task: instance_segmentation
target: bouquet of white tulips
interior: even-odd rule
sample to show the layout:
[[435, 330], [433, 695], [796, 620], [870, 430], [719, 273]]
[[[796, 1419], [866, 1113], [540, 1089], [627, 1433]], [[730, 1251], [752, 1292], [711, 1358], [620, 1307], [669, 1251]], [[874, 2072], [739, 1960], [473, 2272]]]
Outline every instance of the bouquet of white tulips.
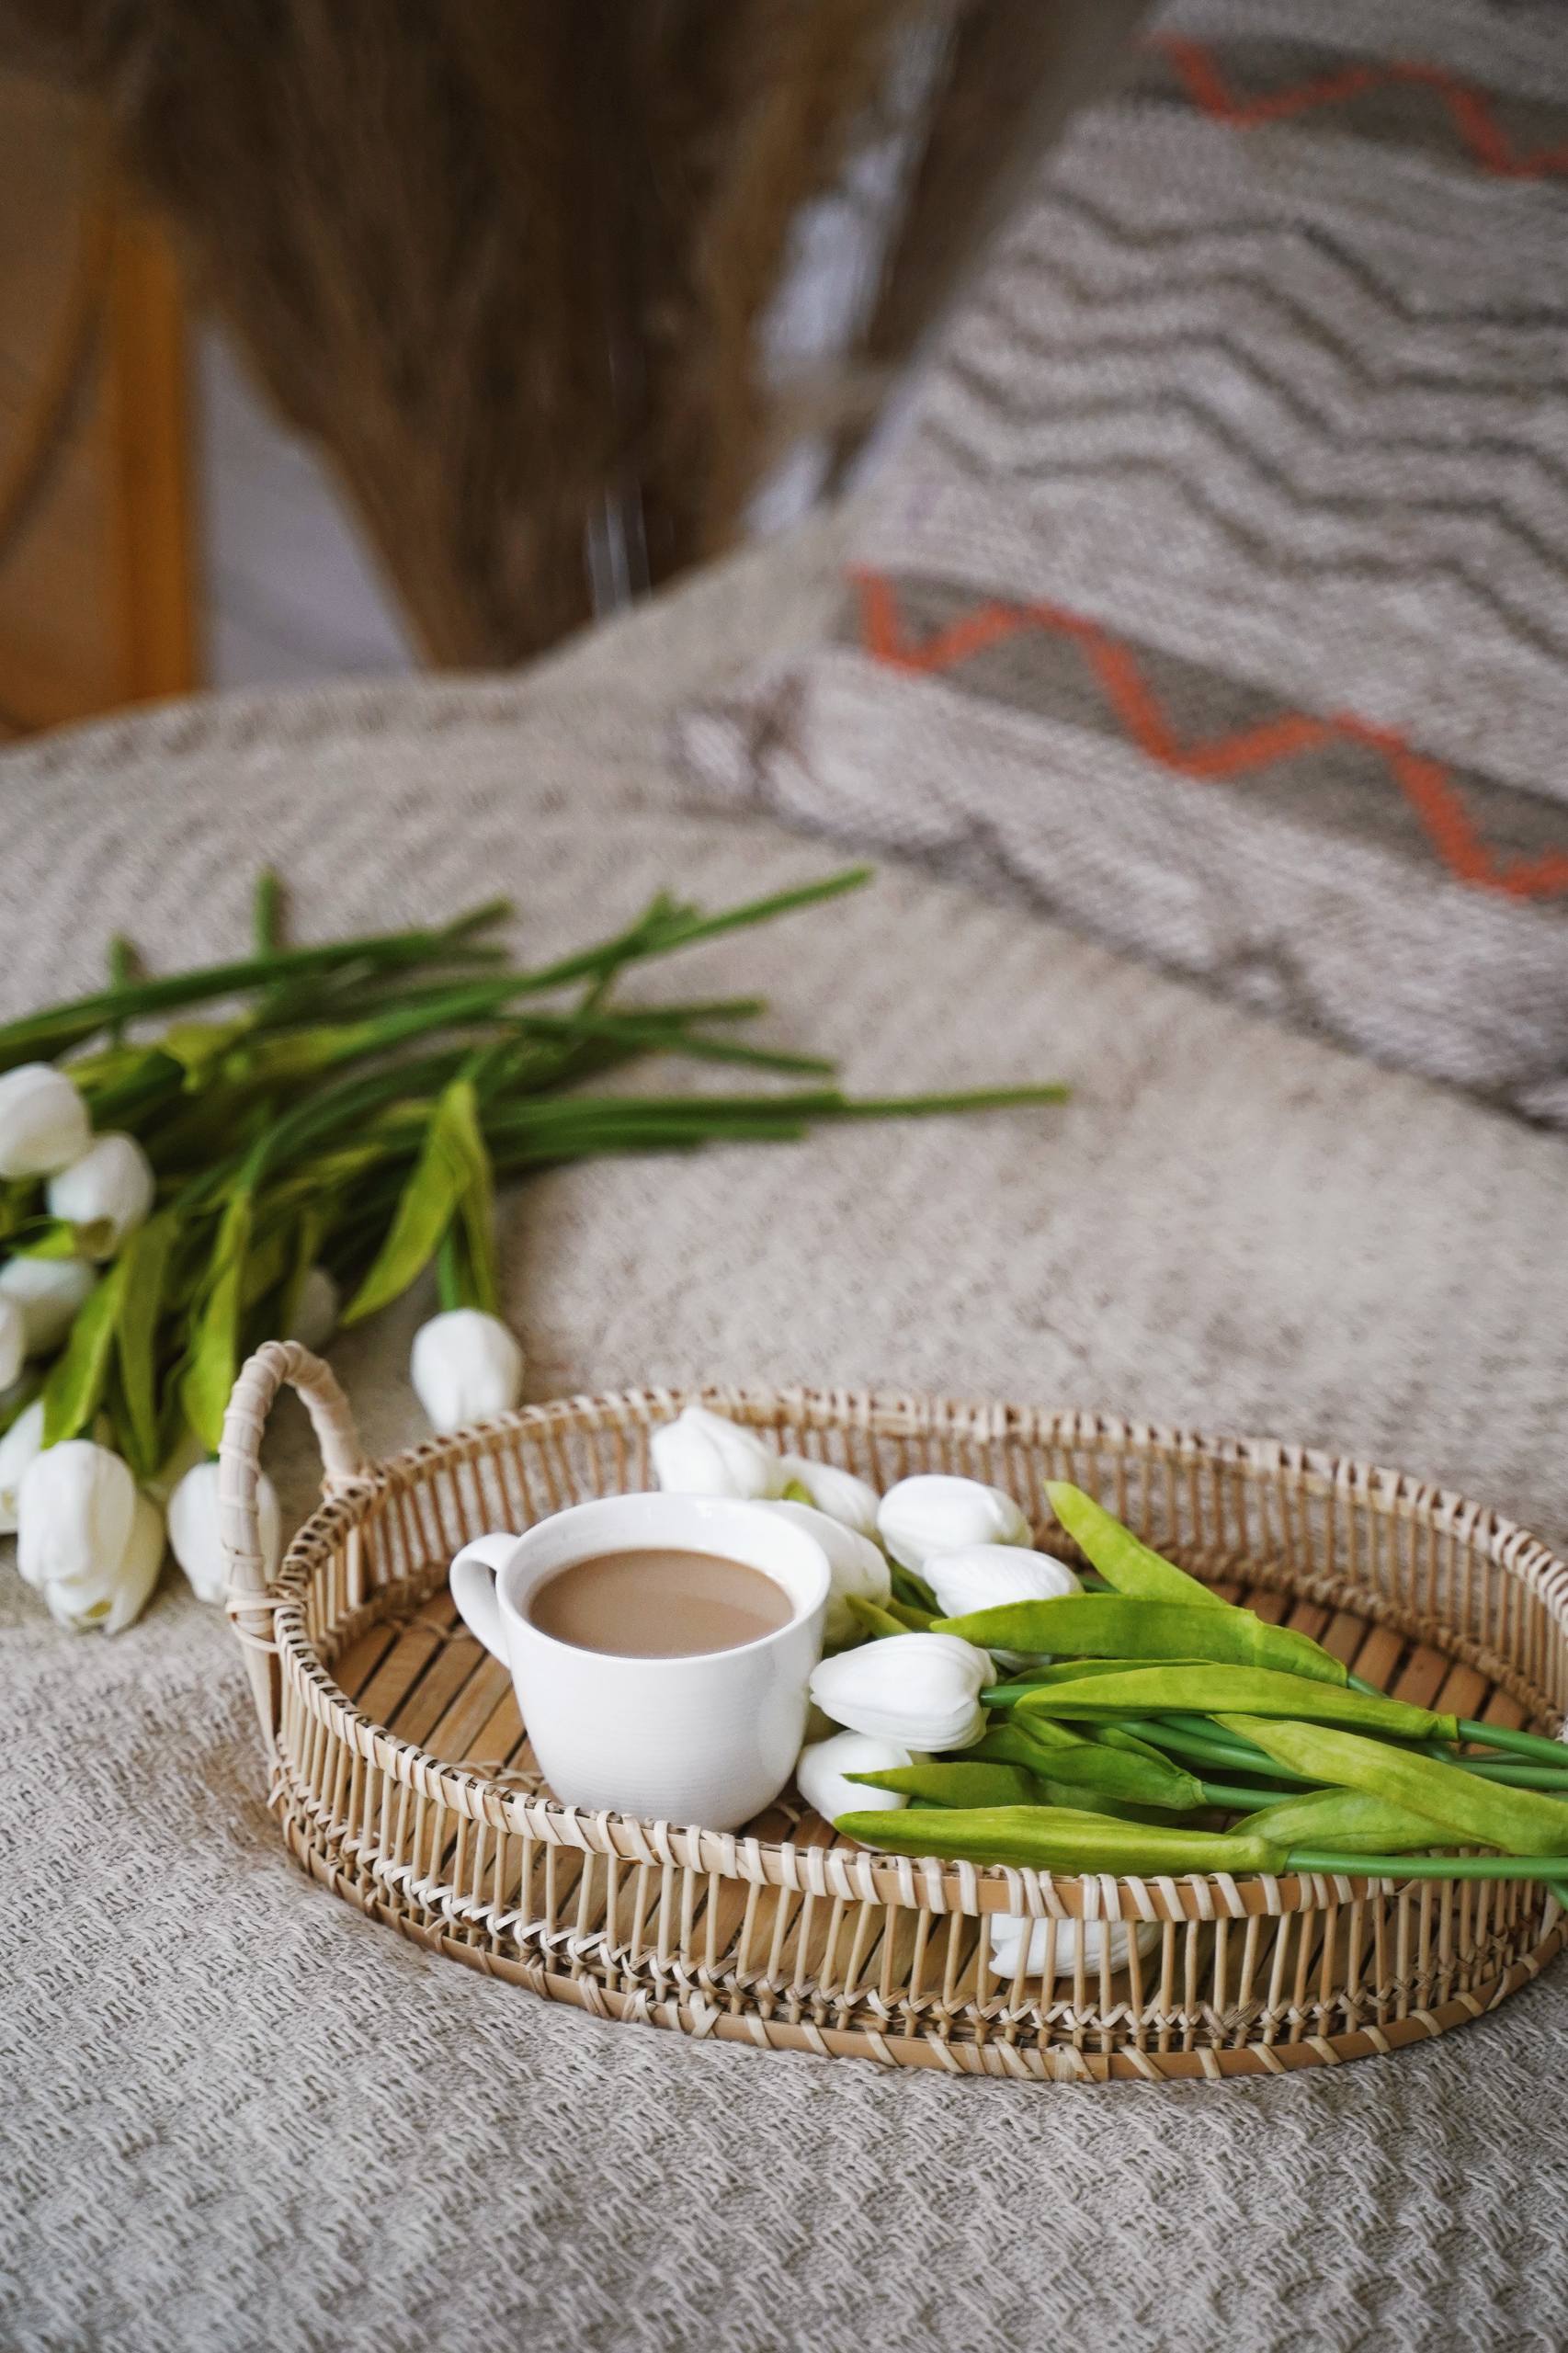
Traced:
[[[212, 1461], [230, 1391], [243, 1356], [269, 1336], [316, 1346], [398, 1297], [435, 1261], [441, 1310], [418, 1333], [410, 1372], [432, 1424], [445, 1431], [516, 1404], [522, 1390], [523, 1350], [499, 1316], [492, 1199], [496, 1181], [594, 1154], [689, 1149], [710, 1141], [791, 1141], [818, 1120], [893, 1116], [1057, 1098], [1055, 1086], [855, 1102], [839, 1093], [822, 1057], [768, 1050], [736, 1034], [766, 1007], [758, 998], [624, 1004], [615, 995], [626, 971], [680, 948], [829, 899], [868, 879], [858, 870], [710, 915], [663, 894], [622, 932], [551, 962], [517, 970], [486, 937], [509, 909], [496, 901], [442, 926], [293, 948], [280, 937], [278, 883], [267, 874], [256, 885], [253, 953], [233, 962], [148, 978], [125, 941], [111, 942], [107, 988], [0, 1027], [0, 1531], [19, 1531], [18, 1567], [63, 1625], [116, 1631], [137, 1616], [157, 1581], [166, 1538], [199, 1595], [221, 1600], [226, 1584]], [[809, 1086], [765, 1093], [631, 1095], [585, 1084], [654, 1052], [809, 1079]], [[276, 1499], [263, 1484], [263, 1540], [275, 1559], [282, 1540]]]
[[[826, 1647], [809, 1686], [814, 1707], [837, 1729], [808, 1740], [796, 1763], [799, 1793], [846, 1838], [897, 1854], [1100, 1876], [1294, 1870], [1382, 1876], [1536, 1880], [1568, 1906], [1568, 1754], [1558, 1740], [1440, 1712], [1379, 1693], [1313, 1638], [1223, 1600], [1070, 1483], [1049, 1482], [1039, 1509], [1070, 1537], [1093, 1574], [1030, 1547], [1030, 1529], [1018, 1504], [998, 1489], [949, 1475], [914, 1475], [881, 1495], [850, 1475], [782, 1455], [715, 1414], [692, 1406], [652, 1441], [664, 1484], [751, 1497], [766, 1509], [794, 1512], [820, 1540], [832, 1573]], [[1163, 1933], [1156, 1923], [1058, 1919], [989, 1914], [989, 1966], [1011, 1979], [1134, 1971]]]

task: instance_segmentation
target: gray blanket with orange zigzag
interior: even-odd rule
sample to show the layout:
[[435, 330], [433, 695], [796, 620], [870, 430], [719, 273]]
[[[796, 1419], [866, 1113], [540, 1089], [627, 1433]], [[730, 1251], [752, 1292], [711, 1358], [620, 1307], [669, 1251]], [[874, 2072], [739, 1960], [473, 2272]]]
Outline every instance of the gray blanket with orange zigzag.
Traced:
[[685, 717], [681, 753], [699, 789], [1009, 892], [1293, 1022], [1558, 1125], [1568, 1125], [1568, 51], [1560, 7], [1441, 0], [1364, 9], [1354, 0], [1179, 0], [1142, 48], [1119, 95], [1087, 112], [1045, 169], [937, 354], [910, 440], [890, 463], [862, 530], [836, 635]]

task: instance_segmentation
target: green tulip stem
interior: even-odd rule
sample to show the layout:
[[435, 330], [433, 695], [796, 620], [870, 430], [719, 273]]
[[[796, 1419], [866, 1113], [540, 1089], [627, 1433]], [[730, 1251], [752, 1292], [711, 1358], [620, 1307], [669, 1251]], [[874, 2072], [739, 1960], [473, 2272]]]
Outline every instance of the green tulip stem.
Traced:
[[281, 885], [277, 871], [265, 867], [257, 875], [253, 894], [253, 938], [256, 954], [263, 957], [276, 956], [282, 945], [282, 919]]
[[1515, 1755], [1523, 1760], [1561, 1768], [1568, 1764], [1568, 1746], [1560, 1741], [1517, 1730], [1467, 1720], [1460, 1720], [1458, 1727], [1460, 1739]]
[[1279, 1803], [1280, 1793], [1278, 1788], [1265, 1788], [1210, 1781], [1199, 1776], [1199, 1783], [1206, 1804], [1235, 1812], [1250, 1813]]
[[1438, 1856], [1435, 1855], [1379, 1856], [1303, 1848], [1287, 1852], [1287, 1870], [1369, 1879], [1419, 1879], [1437, 1881], [1478, 1880], [1539, 1881], [1557, 1891], [1556, 1883], [1568, 1878], [1568, 1856], [1553, 1857], [1491, 1855]]

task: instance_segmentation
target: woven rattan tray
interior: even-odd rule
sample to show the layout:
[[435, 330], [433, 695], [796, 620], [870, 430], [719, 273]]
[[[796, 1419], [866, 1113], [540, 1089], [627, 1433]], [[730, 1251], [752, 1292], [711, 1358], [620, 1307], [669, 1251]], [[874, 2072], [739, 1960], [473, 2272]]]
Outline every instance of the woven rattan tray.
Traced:
[[[234, 1572], [233, 1611], [257, 1702], [288, 1847], [324, 1885], [431, 1949], [597, 2016], [785, 2049], [1031, 2080], [1218, 2077], [1334, 2063], [1410, 2045], [1483, 2013], [1533, 1977], [1563, 1942], [1563, 1915], [1546, 1891], [1529, 1883], [1292, 1877], [1081, 1878], [871, 1856], [790, 1803], [733, 1835], [562, 1810], [542, 1791], [506, 1673], [457, 1620], [444, 1581], [454, 1551], [487, 1528], [513, 1529], [587, 1496], [652, 1485], [647, 1437], [688, 1399], [665, 1390], [552, 1402], [369, 1464], [333, 1374], [297, 1345], [269, 1344], [236, 1384], [223, 1442], [222, 1495]], [[836, 1392], [709, 1390], [702, 1398], [793, 1450], [840, 1461], [882, 1486], [922, 1468], [966, 1473], [1008, 1488], [1028, 1509], [1045, 1476], [1072, 1479], [1216, 1587], [1317, 1636], [1369, 1679], [1412, 1699], [1503, 1723], [1554, 1730], [1568, 1701], [1568, 1571], [1535, 1540], [1478, 1506], [1396, 1473], [1277, 1444], [1164, 1431], [1085, 1414]], [[253, 1504], [263, 1424], [284, 1382], [303, 1395], [324, 1448], [326, 1495], [265, 1587]], [[994, 1911], [1158, 1922], [1158, 1941], [1114, 1973], [1077, 1963], [1049, 1981], [994, 1974], [981, 1915]], [[1073, 1557], [1058, 1530], [1039, 1540]]]

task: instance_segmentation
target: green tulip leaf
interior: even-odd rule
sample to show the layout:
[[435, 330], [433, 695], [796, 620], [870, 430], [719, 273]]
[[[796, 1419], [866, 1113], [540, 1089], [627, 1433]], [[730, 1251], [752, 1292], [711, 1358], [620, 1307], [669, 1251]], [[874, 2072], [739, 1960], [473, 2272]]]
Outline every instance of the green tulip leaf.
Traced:
[[159, 1415], [157, 1403], [155, 1342], [172, 1254], [178, 1236], [178, 1218], [173, 1209], [159, 1212], [129, 1239], [119, 1266], [124, 1269], [116, 1329], [118, 1367], [130, 1461], [139, 1478], [153, 1477], [160, 1462]]
[[90, 1424], [102, 1400], [111, 1361], [116, 1328], [125, 1290], [128, 1259], [123, 1256], [97, 1284], [75, 1315], [66, 1345], [51, 1370], [44, 1388], [44, 1446], [49, 1447], [75, 1437]]
[[233, 1194], [220, 1223], [206, 1290], [196, 1311], [180, 1391], [184, 1411], [193, 1430], [213, 1452], [221, 1440], [223, 1418], [237, 1370], [245, 1264], [254, 1220], [254, 1196], [247, 1182]]
[[318, 1256], [326, 1222], [325, 1211], [319, 1205], [308, 1206], [295, 1226], [289, 1266], [280, 1298], [278, 1321], [280, 1333], [290, 1333], [296, 1321], [304, 1284]]
[[1047, 1482], [1045, 1492], [1057, 1518], [1096, 1570], [1118, 1592], [1130, 1597], [1219, 1609], [1230, 1607], [1217, 1596], [1144, 1543], [1084, 1491], [1066, 1482]]
[[1094, 1873], [1181, 1874], [1189, 1872], [1278, 1870], [1286, 1850], [1263, 1837], [1197, 1831], [1176, 1825], [1142, 1824], [1085, 1811], [1046, 1806], [1010, 1805], [998, 1807], [861, 1812], [839, 1815], [834, 1827], [858, 1843], [906, 1855], [944, 1857], [1026, 1867], [1065, 1874]]
[[476, 1092], [472, 1081], [465, 1077], [449, 1090], [449, 1115], [452, 1132], [466, 1161], [467, 1176], [457, 1203], [457, 1219], [462, 1232], [469, 1294], [463, 1303], [493, 1314], [499, 1313], [498, 1278], [495, 1260], [494, 1187], [491, 1161], [483, 1138]]
[[[418, 1159], [398, 1201], [386, 1238], [342, 1318], [345, 1325], [355, 1324], [402, 1294], [429, 1265], [456, 1213], [460, 1213], [469, 1252], [481, 1217], [485, 1219], [484, 1251], [494, 1251], [488, 1233], [489, 1163], [479, 1131], [473, 1087], [469, 1080], [460, 1077], [441, 1093], [431, 1114]], [[483, 1188], [483, 1207], [476, 1207], [472, 1221], [465, 1201], [478, 1188]], [[494, 1297], [494, 1271], [488, 1276]]]
[[908, 1767], [845, 1775], [847, 1781], [915, 1798], [927, 1804], [958, 1808], [984, 1808], [1040, 1804], [1040, 1782], [1028, 1768], [996, 1758], [955, 1760], [925, 1760]]
[[1170, 1660], [1266, 1666], [1326, 1682], [1346, 1683], [1346, 1669], [1304, 1633], [1261, 1620], [1253, 1611], [1233, 1608], [1204, 1608], [1112, 1592], [1021, 1600], [938, 1620], [936, 1629], [990, 1650], [1133, 1662]]

